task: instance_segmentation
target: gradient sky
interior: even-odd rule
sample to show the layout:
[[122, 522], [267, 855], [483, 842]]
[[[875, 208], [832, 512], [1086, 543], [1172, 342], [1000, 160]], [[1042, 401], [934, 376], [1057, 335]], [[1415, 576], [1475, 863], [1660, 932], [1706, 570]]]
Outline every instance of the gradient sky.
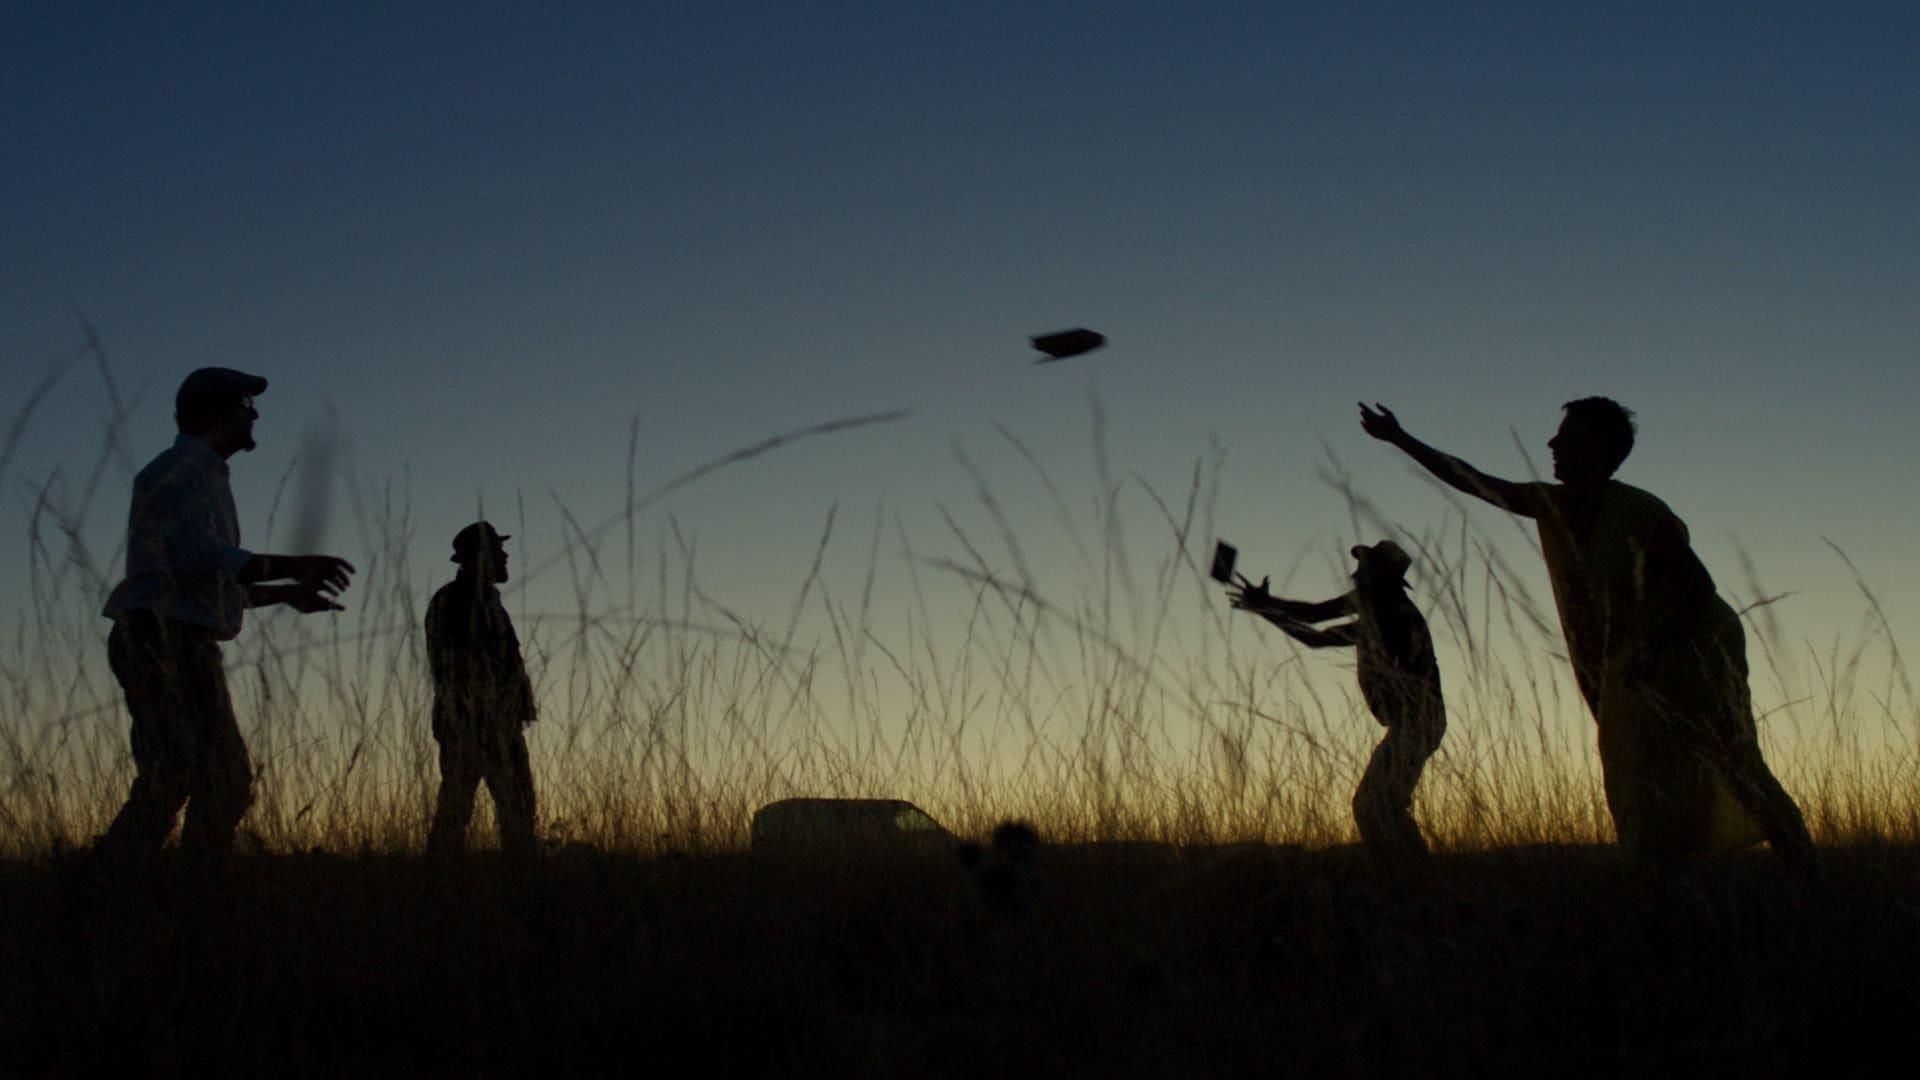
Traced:
[[[137, 460], [167, 445], [172, 390], [188, 369], [218, 363], [268, 375], [258, 453], [235, 462], [249, 542], [303, 433], [334, 410], [363, 484], [407, 483], [423, 584], [446, 576], [445, 541], [480, 505], [516, 534], [523, 567], [559, 550], [556, 496], [587, 524], [619, 511], [634, 416], [641, 490], [783, 429], [896, 407], [915, 410], [907, 421], [798, 444], [709, 477], [655, 506], [701, 536], [703, 574], [714, 596], [780, 623], [834, 501], [844, 516], [832, 566], [857, 574], [876, 507], [902, 512], [929, 554], [951, 554], [934, 503], [983, 523], [956, 441], [993, 481], [1045, 578], [1064, 547], [1050, 506], [992, 424], [1026, 439], [1081, 509], [1094, 499], [1088, 389], [1104, 402], [1115, 469], [1176, 495], [1215, 436], [1228, 456], [1217, 519], [1254, 572], [1309, 552], [1296, 592], [1336, 591], [1335, 553], [1353, 539], [1341, 499], [1315, 475], [1328, 447], [1387, 515], [1415, 530], [1442, 520], [1445, 501], [1355, 424], [1356, 398], [1388, 402], [1412, 431], [1495, 472], [1524, 475], [1515, 433], [1542, 464], [1561, 401], [1605, 392], [1639, 411], [1642, 443], [1621, 478], [1658, 492], [1685, 518], [1722, 585], [1743, 592], [1735, 544], [1750, 552], [1792, 635], [1820, 646], [1855, 633], [1864, 605], [1825, 537], [1850, 553], [1899, 631], [1920, 614], [1908, 564], [1920, 534], [1912, 492], [1920, 308], [1920, 18], [1908, 5], [1614, 5], [1588, 19], [1569, 5], [700, 4], [173, 6], [14, 3], [1, 10], [0, 349], [14, 403], [83, 340], [76, 311], [98, 326], [123, 389], [145, 394], [126, 431]], [[70, 502], [99, 450], [107, 404], [98, 375], [71, 370], [31, 418], [6, 475], [0, 548], [9, 617], [24, 604], [25, 526], [33, 492], [61, 465]], [[1025, 336], [1079, 324], [1108, 333], [1109, 349], [1065, 364], [1030, 367]], [[107, 550], [124, 512], [125, 472], [113, 471], [88, 520]], [[1145, 503], [1128, 537], [1144, 565], [1166, 534]], [[326, 550], [365, 559], [351, 527], [333, 528]], [[570, 606], [558, 580], [529, 603]]]

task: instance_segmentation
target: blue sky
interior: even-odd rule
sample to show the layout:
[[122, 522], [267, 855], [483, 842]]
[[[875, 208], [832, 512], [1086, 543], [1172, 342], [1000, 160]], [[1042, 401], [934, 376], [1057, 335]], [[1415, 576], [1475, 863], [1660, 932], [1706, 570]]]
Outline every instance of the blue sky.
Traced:
[[[831, 503], [857, 523], [896, 509], [939, 550], [938, 502], [983, 521], [952, 448], [958, 441], [993, 479], [1045, 577], [1068, 558], [1047, 501], [992, 427], [1003, 422], [1054, 467], [1077, 509], [1093, 499], [1087, 393], [1098, 389], [1116, 467], [1175, 493], [1214, 437], [1228, 453], [1218, 518], [1253, 569], [1309, 557], [1300, 592], [1337, 588], [1333, 554], [1351, 540], [1341, 501], [1315, 475], [1329, 446], [1388, 516], [1415, 529], [1440, 521], [1445, 503], [1353, 422], [1356, 398], [1389, 402], [1413, 431], [1496, 472], [1522, 473], [1515, 432], [1541, 461], [1562, 400], [1607, 392], [1639, 410], [1643, 441], [1621, 477], [1663, 495], [1686, 519], [1723, 586], [1738, 583], [1736, 543], [1752, 553], [1794, 632], [1821, 644], [1856, 628], [1861, 602], [1823, 536], [1850, 552], [1900, 628], [1914, 610], [1906, 564], [1920, 526], [1907, 493], [1920, 442], [1909, 419], [1920, 289], [1919, 18], [1903, 6], [1611, 5], [1596, 15], [1560, 5], [697, 5], [217, 6], [13, 5], [0, 14], [0, 120], [10, 139], [0, 183], [0, 325], [11, 401], [81, 341], [76, 311], [98, 326], [123, 387], [145, 389], [127, 434], [135, 458], [165, 446], [178, 377], [205, 363], [267, 374], [260, 451], [236, 464], [243, 519], [253, 534], [303, 432], [335, 411], [363, 482], [408, 484], [421, 582], [445, 573], [444, 543], [475, 509], [529, 505], [524, 564], [557, 551], [556, 496], [588, 523], [619, 510], [634, 416], [640, 489], [771, 434], [838, 417], [908, 407], [910, 420], [797, 445], [709, 477], [657, 506], [699, 534], [712, 593], [780, 622]], [[0, 557], [21, 568], [28, 495], [64, 462], [69, 480], [98, 454], [105, 396], [85, 367], [68, 374], [31, 419], [6, 477]], [[1078, 324], [1107, 332], [1109, 349], [1063, 365], [1028, 366], [1025, 336]], [[125, 474], [113, 471], [90, 519], [110, 548]], [[864, 523], [832, 562], [854, 573], [868, 558]], [[1155, 560], [1150, 512], [1129, 537]], [[352, 529], [333, 529], [331, 548], [356, 558]]]

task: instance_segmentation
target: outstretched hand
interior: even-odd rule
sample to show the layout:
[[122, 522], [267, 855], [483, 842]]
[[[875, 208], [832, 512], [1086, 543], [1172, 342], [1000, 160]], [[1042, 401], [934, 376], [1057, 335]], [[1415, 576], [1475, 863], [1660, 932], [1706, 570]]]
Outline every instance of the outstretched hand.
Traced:
[[1268, 591], [1270, 578], [1264, 577], [1257, 586], [1244, 577], [1238, 577], [1239, 583], [1228, 587], [1228, 595], [1231, 606], [1235, 609], [1258, 613], [1273, 610], [1276, 606], [1274, 597]]
[[321, 555], [288, 556], [283, 565], [287, 576], [298, 582], [308, 590], [315, 592], [338, 593], [346, 588], [355, 569], [348, 561], [337, 557]]
[[1406, 435], [1397, 418], [1391, 410], [1376, 402], [1371, 409], [1362, 401], [1359, 405], [1361, 426], [1366, 433], [1375, 438], [1391, 443], [1396, 443]]
[[342, 604], [337, 603], [329, 593], [303, 583], [298, 583], [287, 587], [281, 601], [301, 613], [306, 614], [345, 610]]

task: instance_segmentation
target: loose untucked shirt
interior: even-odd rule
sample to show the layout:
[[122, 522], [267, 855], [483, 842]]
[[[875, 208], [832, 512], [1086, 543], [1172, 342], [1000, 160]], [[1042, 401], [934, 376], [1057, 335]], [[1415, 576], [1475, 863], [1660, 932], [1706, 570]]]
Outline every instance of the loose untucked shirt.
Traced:
[[1698, 747], [1712, 743], [1727, 745], [1754, 738], [1743, 631], [1737, 614], [1718, 594], [1712, 578], [1693, 551], [1685, 523], [1656, 495], [1610, 480], [1590, 507], [1573, 506], [1563, 485], [1542, 483], [1526, 485], [1578, 686], [1596, 718], [1605, 784], [1617, 824], [1637, 814], [1641, 788], [1659, 786], [1663, 805], [1692, 814], [1688, 821], [1635, 820], [1633, 830], [1691, 834], [1691, 847], [1737, 847], [1758, 841], [1759, 832], [1714, 768], [1695, 765]]
[[515, 731], [537, 719], [533, 693], [525, 668], [517, 635], [496, 587], [464, 575], [438, 590], [430, 602], [425, 621], [429, 661], [434, 686], [433, 733], [438, 740], [470, 738], [491, 730]]
[[145, 610], [166, 618], [211, 628], [222, 641], [235, 637], [241, 629], [246, 603], [246, 591], [236, 575], [253, 554], [240, 546], [240, 531], [227, 462], [199, 439], [181, 433], [172, 446], [154, 458], [135, 478], [128, 527], [126, 577], [109, 595], [102, 614], [116, 619], [132, 611]]
[[1445, 709], [1437, 660], [1428, 626], [1413, 601], [1398, 591], [1369, 598], [1358, 592], [1349, 595], [1348, 604], [1358, 618], [1355, 638], [1358, 679], [1363, 697], [1376, 718], [1385, 726], [1415, 725], [1425, 731], [1445, 730]]

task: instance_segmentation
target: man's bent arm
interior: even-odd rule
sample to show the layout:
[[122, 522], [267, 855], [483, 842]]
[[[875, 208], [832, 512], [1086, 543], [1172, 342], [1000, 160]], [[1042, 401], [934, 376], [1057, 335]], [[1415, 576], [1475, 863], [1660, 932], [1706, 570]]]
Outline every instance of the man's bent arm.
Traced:
[[1274, 597], [1269, 611], [1273, 614], [1303, 623], [1316, 623], [1346, 616], [1353, 613], [1352, 593], [1348, 593], [1332, 599], [1315, 603]]
[[1276, 616], [1309, 623], [1322, 622], [1354, 613], [1352, 592], [1318, 603], [1292, 600], [1272, 596], [1267, 590], [1268, 582], [1264, 579], [1257, 587], [1242, 578], [1240, 584], [1229, 587], [1229, 598], [1234, 608], [1272, 617]]
[[325, 594], [299, 583], [269, 584], [250, 583], [243, 586], [247, 608], [256, 608], [280, 604], [286, 604], [304, 613], [345, 610]]
[[1653, 526], [1645, 540], [1641, 571], [1636, 575], [1637, 605], [1645, 614], [1643, 624], [1644, 639], [1638, 643], [1642, 659], [1659, 656], [1684, 641], [1700, 615], [1718, 594], [1710, 574], [1691, 547], [1686, 527], [1676, 518], [1666, 518]]
[[1355, 623], [1346, 623], [1321, 630], [1292, 621], [1272, 613], [1262, 612], [1267, 619], [1297, 641], [1312, 648], [1321, 648], [1351, 646], [1355, 644]]
[[244, 585], [284, 579], [294, 579], [312, 587], [323, 587], [336, 592], [345, 588], [354, 569], [347, 561], [334, 556], [316, 555], [295, 556], [283, 555], [251, 554], [236, 572], [236, 579]]
[[498, 607], [499, 631], [475, 642], [475, 647], [484, 650], [485, 662], [491, 674], [490, 683], [501, 692], [501, 702], [522, 714], [524, 723], [532, 723], [536, 713], [533, 690], [526, 670], [522, 648], [509, 616], [503, 607]]

